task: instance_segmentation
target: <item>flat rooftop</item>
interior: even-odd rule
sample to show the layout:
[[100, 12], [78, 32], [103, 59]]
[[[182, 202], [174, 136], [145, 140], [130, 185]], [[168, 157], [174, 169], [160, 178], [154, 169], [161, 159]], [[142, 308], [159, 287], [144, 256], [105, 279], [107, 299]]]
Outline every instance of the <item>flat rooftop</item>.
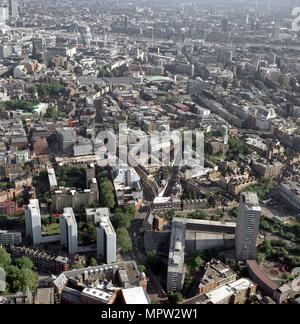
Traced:
[[186, 224], [204, 225], [216, 226], [233, 227], [235, 228], [236, 227], [236, 223], [230, 222], [219, 221], [203, 220], [193, 219], [187, 218], [183, 218], [175, 217], [176, 220]]
[[149, 301], [143, 288], [141, 287], [132, 287], [134, 288], [122, 289], [122, 293], [126, 304], [149, 304]]
[[64, 208], [64, 212], [63, 215], [66, 220], [66, 221], [69, 227], [70, 226], [74, 224], [77, 224], [75, 216], [72, 208], [68, 207], [69, 208]]
[[48, 176], [50, 187], [57, 187], [58, 185], [56, 176], [54, 168], [47, 168], [48, 174]]
[[109, 293], [99, 289], [93, 288], [86, 288], [81, 292], [84, 294], [88, 296], [98, 300], [103, 303], [105, 303], [107, 304], [113, 296], [113, 294]]
[[260, 206], [259, 201], [259, 199], [257, 193], [251, 192], [243, 192], [241, 195], [242, 198], [244, 203], [250, 206], [258, 207]]
[[86, 211], [87, 216], [91, 216], [95, 215], [101, 217], [106, 217], [110, 218], [110, 209], [108, 208], [87, 208]]
[[232, 270], [226, 265], [220, 261], [218, 260], [212, 260], [211, 262], [207, 264], [205, 272], [203, 277], [201, 280], [199, 287], [201, 287], [213, 281], [217, 282], [221, 281], [225, 278], [229, 278], [235, 276], [236, 279], [236, 273]]
[[104, 230], [106, 234], [107, 235], [111, 235], [116, 234], [113, 226], [109, 218], [105, 217], [101, 217], [101, 226]]
[[168, 264], [168, 272], [177, 272], [177, 271], [181, 272], [184, 266], [185, 248], [185, 237], [186, 231], [185, 224], [184, 224], [176, 219], [173, 219], [172, 225], [172, 229], [170, 243], [169, 257]]
[[39, 219], [40, 215], [39, 200], [37, 199], [31, 199], [29, 202], [31, 203], [28, 205], [28, 209], [29, 209], [31, 213], [31, 217], [38, 217]]
[[208, 301], [214, 303], [212, 304], [217, 304], [222, 302], [225, 299], [229, 298], [235, 294], [246, 289], [253, 286], [253, 283], [249, 280], [245, 278], [243, 278], [239, 280], [216, 289], [204, 295], [210, 300]]
[[181, 200], [177, 198], [167, 197], [156, 197], [153, 202], [153, 204], [157, 204], [174, 203], [180, 203], [181, 201]]

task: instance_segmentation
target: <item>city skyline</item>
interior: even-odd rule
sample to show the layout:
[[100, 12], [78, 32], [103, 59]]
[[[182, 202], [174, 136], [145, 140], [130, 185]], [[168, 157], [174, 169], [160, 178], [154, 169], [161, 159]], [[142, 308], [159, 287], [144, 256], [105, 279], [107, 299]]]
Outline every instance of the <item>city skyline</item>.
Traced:
[[[299, 304], [300, 257], [299, 253], [300, 211], [300, 2], [295, 0], [258, 0], [253, 2], [242, 0], [194, 0], [190, 1], [168, 0], [68, 0], [64, 1], [36, 0], [0, 0], [0, 278], [0, 304], [85, 304], [106, 305], [100, 319], [156, 319], [173, 317], [179, 304], [179, 318], [200, 319], [198, 305], [217, 304]], [[142, 312], [130, 309], [130, 305], [145, 305]], [[119, 312], [119, 305], [128, 305], [125, 313]], [[170, 307], [170, 314], [164, 313], [165, 307]]]

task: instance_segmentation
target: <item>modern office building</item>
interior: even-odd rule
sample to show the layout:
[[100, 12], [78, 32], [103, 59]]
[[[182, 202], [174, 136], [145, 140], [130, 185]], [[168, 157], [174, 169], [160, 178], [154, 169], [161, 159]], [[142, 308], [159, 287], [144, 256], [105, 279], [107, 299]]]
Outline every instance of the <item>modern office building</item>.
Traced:
[[248, 192], [243, 192], [240, 197], [240, 202], [238, 214], [237, 224], [235, 236], [235, 240], [236, 260], [241, 261], [250, 260], [254, 260], [256, 257], [256, 245], [257, 237], [259, 232], [259, 228], [261, 215], [261, 208], [259, 204], [259, 200], [256, 193]]
[[32, 238], [33, 244], [41, 244], [42, 240], [41, 216], [39, 204], [39, 201], [36, 199], [31, 199], [29, 204], [25, 209], [25, 218], [26, 232], [26, 236]]
[[93, 155], [93, 144], [91, 140], [83, 137], [78, 137], [76, 143], [74, 143], [73, 150], [74, 156], [80, 156]]
[[140, 176], [138, 174], [135, 169], [128, 166], [122, 167], [114, 167], [112, 170], [112, 177], [116, 195], [119, 206], [130, 205], [135, 205], [138, 209], [141, 205], [143, 200], [143, 189], [142, 189]]
[[9, 16], [13, 18], [17, 18], [19, 15], [19, 5], [17, 0], [9, 0]]
[[32, 54], [34, 59], [36, 59], [40, 56], [42, 55], [43, 51], [43, 39], [39, 37], [36, 37], [32, 39]]
[[52, 209], [55, 211], [61, 211], [65, 206], [69, 206], [73, 208], [75, 212], [80, 210], [81, 206], [90, 206], [94, 204], [99, 202], [99, 194], [98, 185], [96, 179], [93, 179], [90, 185], [90, 189], [80, 190], [73, 189], [67, 188], [61, 188], [52, 192], [51, 194], [52, 202]]
[[67, 155], [73, 155], [73, 145], [75, 141], [75, 136], [73, 130], [68, 128], [65, 128], [57, 130], [57, 136], [59, 149], [60, 153]]
[[4, 230], [0, 230], [0, 245], [7, 246], [16, 245], [20, 245], [22, 242], [22, 236], [21, 232], [13, 232]]
[[78, 249], [78, 231], [77, 224], [74, 213], [72, 208], [64, 208], [64, 212], [62, 217], [60, 220], [60, 228], [61, 242], [61, 246], [68, 249], [69, 254], [72, 255], [76, 254]]
[[99, 226], [97, 230], [97, 258], [102, 259], [103, 259], [105, 263], [109, 264], [111, 263], [115, 263], [116, 261], [117, 242], [116, 235], [114, 228], [110, 220], [109, 216], [103, 214], [100, 218], [100, 222]]
[[168, 262], [167, 285], [167, 291], [182, 291], [183, 287], [185, 275], [185, 267], [184, 263], [185, 249], [185, 240], [186, 226], [179, 220], [173, 218], [172, 226], [172, 230], [171, 234], [169, 255]]

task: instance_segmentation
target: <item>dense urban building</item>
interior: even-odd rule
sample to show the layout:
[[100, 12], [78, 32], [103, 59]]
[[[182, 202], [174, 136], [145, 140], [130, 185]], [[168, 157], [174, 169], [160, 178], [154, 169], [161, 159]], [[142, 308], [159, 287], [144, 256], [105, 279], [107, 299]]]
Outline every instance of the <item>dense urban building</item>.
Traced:
[[297, 23], [297, 0], [244, 1], [114, 0], [67, 0], [63, 2], [46, 0], [0, 0], [0, 246], [0, 267], [9, 272], [4, 281], [7, 290], [0, 298], [0, 303], [25, 304], [169, 304], [267, 304], [298, 303], [299, 287], [300, 133], [300, 35]]
[[14, 246], [21, 245], [22, 241], [22, 234], [21, 232], [17, 232], [2, 230], [0, 230], [0, 245], [7, 246], [16, 245]]
[[213, 260], [205, 266], [204, 274], [200, 282], [198, 289], [198, 295], [207, 294], [215, 289], [230, 283], [234, 282], [237, 278], [237, 274], [235, 273], [229, 268], [219, 260]]
[[46, 273], [53, 274], [60, 274], [61, 272], [68, 271], [70, 266], [70, 261], [68, 258], [60, 256], [54, 256], [41, 251], [35, 250], [28, 248], [20, 246], [12, 246], [10, 249], [12, 253], [13, 257], [17, 258], [20, 257], [28, 257], [34, 264], [37, 269]]

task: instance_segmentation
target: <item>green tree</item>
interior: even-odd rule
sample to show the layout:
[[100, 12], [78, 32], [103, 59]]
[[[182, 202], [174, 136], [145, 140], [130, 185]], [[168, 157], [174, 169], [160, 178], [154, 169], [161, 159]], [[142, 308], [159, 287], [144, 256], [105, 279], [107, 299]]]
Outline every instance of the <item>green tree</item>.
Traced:
[[34, 265], [32, 261], [27, 257], [20, 257], [22, 258], [18, 258], [15, 263], [18, 268], [21, 269], [33, 269]]
[[172, 96], [168, 98], [167, 99], [167, 103], [170, 104], [174, 104], [179, 103], [181, 102], [180, 97]]
[[90, 239], [91, 241], [96, 240], [97, 236], [97, 229], [95, 225], [93, 224], [87, 224], [87, 232], [90, 237]]
[[265, 255], [262, 253], [258, 253], [256, 259], [256, 260], [258, 264], [262, 264], [263, 263], [265, 259]]
[[28, 112], [32, 112], [34, 108], [39, 102], [36, 100], [29, 101], [23, 100], [12, 100], [10, 101], [6, 101], [5, 103], [5, 107], [6, 109], [15, 111], [16, 110], [20, 110]]
[[52, 215], [50, 215], [49, 218], [49, 224], [55, 224], [57, 222], [55, 217]]
[[77, 264], [73, 264], [71, 267], [71, 270], [78, 270], [83, 268], [82, 265]]
[[25, 196], [24, 192], [21, 192], [17, 197], [17, 201], [19, 206], [22, 206], [26, 204]]
[[67, 185], [67, 181], [62, 180], [58, 182], [58, 186], [62, 188], [65, 188]]
[[118, 246], [120, 249], [121, 253], [126, 253], [131, 252], [133, 248], [130, 236], [128, 232], [125, 228], [121, 228], [117, 229], [117, 240]]
[[114, 209], [115, 207], [115, 203], [114, 188], [112, 183], [108, 178], [104, 178], [103, 173], [102, 176], [100, 174], [99, 180], [100, 192], [101, 202], [101, 206], [103, 207], [107, 207], [111, 209]]
[[96, 259], [92, 257], [90, 260], [90, 265], [91, 267], [95, 267], [98, 266], [98, 263]]
[[103, 206], [111, 209], [114, 209], [116, 204], [115, 202], [115, 198], [113, 193], [106, 193], [105, 195], [104, 193], [102, 200]]
[[57, 82], [52, 82], [50, 83], [44, 83], [39, 85], [38, 88], [38, 92], [39, 96], [43, 97], [52, 96], [57, 96], [61, 94], [64, 89], [63, 85]]
[[11, 185], [10, 184], [10, 183], [3, 181], [4, 182], [0, 182], [0, 188], [1, 190], [5, 190], [9, 189]]
[[143, 265], [139, 265], [138, 268], [141, 273], [145, 273], [146, 271], [146, 267]]
[[31, 291], [35, 291], [37, 287], [37, 278], [38, 280], [37, 274], [34, 273], [31, 269], [25, 268], [20, 269], [16, 266], [15, 266], [10, 265], [7, 269], [7, 274], [6, 278], [10, 292], [16, 293], [17, 292], [25, 292], [28, 287]]
[[229, 150], [227, 156], [228, 154], [228, 159], [232, 160], [235, 159], [241, 155], [245, 155], [249, 153], [249, 150], [247, 144], [243, 141], [237, 138], [231, 137], [229, 140]]
[[105, 66], [101, 68], [98, 68], [98, 76], [101, 77], [111, 77], [112, 75], [112, 74], [108, 67]]
[[259, 184], [252, 186], [246, 188], [245, 191], [258, 193], [257, 194], [260, 199], [265, 199], [268, 194], [270, 193], [274, 186], [273, 180], [269, 178], [264, 178], [260, 180]]
[[34, 85], [29, 88], [29, 92], [31, 95], [35, 95], [36, 94], [38, 90], [36, 85]]
[[202, 256], [196, 256], [190, 263], [190, 269], [194, 272], [199, 271], [201, 266], [204, 266], [202, 265], [206, 262], [200, 257]]
[[146, 262], [148, 267], [157, 275], [163, 272], [164, 270], [164, 265], [161, 258], [158, 256], [156, 251], [151, 251], [147, 253], [147, 255]]
[[124, 228], [128, 230], [130, 228], [131, 224], [131, 219], [129, 214], [123, 212], [122, 209], [118, 209], [115, 211], [114, 218], [114, 223], [116, 228]]
[[191, 218], [203, 220], [209, 220], [210, 218], [209, 214], [207, 212], [203, 211], [198, 211], [194, 212], [189, 215]]
[[80, 223], [79, 225], [81, 237], [81, 239], [85, 244], [89, 244], [97, 240], [97, 229], [95, 225], [93, 224], [84, 224]]
[[45, 117], [53, 119], [55, 119], [59, 117], [59, 113], [58, 110], [53, 107], [49, 107], [47, 110], [46, 116]]
[[265, 256], [266, 254], [266, 257], [270, 256], [272, 253], [273, 248], [272, 247], [271, 241], [267, 240], [266, 240], [260, 244], [259, 249], [258, 247], [259, 252], [264, 254]]
[[270, 225], [269, 225], [268, 221], [264, 220], [266, 219], [261, 219], [260, 226], [262, 229], [267, 231], [270, 230]]
[[74, 69], [74, 74], [75, 72], [76, 76], [82, 76], [83, 74], [83, 70], [81, 66], [76, 66]]
[[171, 304], [174, 305], [178, 304], [182, 302], [183, 298], [182, 294], [179, 292], [168, 292], [168, 298]]
[[4, 268], [8, 267], [11, 263], [11, 259], [10, 255], [6, 250], [5, 248], [0, 247], [0, 265], [3, 269]]
[[120, 71], [117, 69], [113, 69], [111, 72], [111, 76], [116, 77], [118, 77], [120, 75]]
[[128, 205], [124, 207], [124, 210], [125, 212], [131, 220], [133, 220], [135, 216], [136, 212], [136, 209], [134, 205]]

